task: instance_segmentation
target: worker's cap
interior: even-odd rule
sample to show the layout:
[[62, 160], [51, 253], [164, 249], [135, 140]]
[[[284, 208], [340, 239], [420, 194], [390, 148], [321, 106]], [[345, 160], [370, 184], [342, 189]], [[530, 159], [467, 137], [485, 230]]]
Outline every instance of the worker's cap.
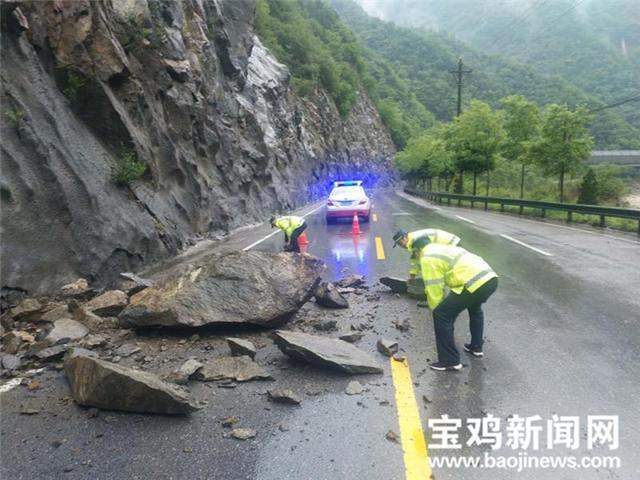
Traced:
[[398, 230], [393, 236], [393, 242], [394, 240], [393, 248], [395, 248], [397, 246], [399, 241], [403, 238], [407, 236], [407, 232], [406, 232], [403, 230]]

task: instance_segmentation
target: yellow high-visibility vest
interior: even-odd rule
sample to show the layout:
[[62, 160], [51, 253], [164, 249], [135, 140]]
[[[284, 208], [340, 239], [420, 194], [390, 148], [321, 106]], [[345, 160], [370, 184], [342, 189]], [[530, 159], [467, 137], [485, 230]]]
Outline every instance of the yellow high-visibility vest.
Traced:
[[443, 301], [445, 294], [445, 285], [454, 293], [459, 294], [465, 289], [472, 293], [497, 275], [489, 265], [480, 257], [471, 253], [460, 247], [433, 243], [424, 247], [420, 259], [420, 266], [426, 294], [429, 307], [433, 310]]
[[300, 226], [305, 223], [304, 218], [297, 216], [284, 216], [276, 219], [274, 225], [280, 229], [284, 232], [287, 238], [290, 238], [293, 231]]
[[[461, 240], [459, 237], [449, 232], [442, 230], [430, 228], [407, 233], [408, 240], [407, 245], [407, 249], [411, 250], [415, 241], [421, 238], [428, 238], [430, 243], [452, 245], [457, 246]], [[421, 252], [413, 252], [410, 262], [411, 263], [409, 273], [411, 275], [416, 276], [420, 274], [420, 260]]]

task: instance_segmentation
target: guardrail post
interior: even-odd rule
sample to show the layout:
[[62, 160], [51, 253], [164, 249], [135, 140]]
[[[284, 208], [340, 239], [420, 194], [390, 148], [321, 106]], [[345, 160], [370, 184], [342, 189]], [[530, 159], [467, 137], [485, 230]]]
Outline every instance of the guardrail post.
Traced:
[[447, 205], [450, 206], [451, 204], [451, 198], [448, 198], [447, 201]]
[[638, 235], [640, 235], [640, 220], [638, 220]]
[[545, 211], [544, 207], [542, 210], [541, 208], [541, 218], [545, 218], [546, 209]]
[[519, 207], [519, 215], [522, 215], [523, 213], [523, 208], [524, 208], [521, 204]]
[[484, 209], [485, 211], [488, 210], [488, 200], [485, 199], [484, 205]]
[[471, 201], [471, 208], [474, 208], [474, 203], [475, 203], [472, 199]]
[[503, 212], [504, 212], [504, 209], [505, 207], [503, 203], [501, 203], [500, 206], [500, 211]]
[[572, 211], [568, 211], [567, 214], [567, 223], [571, 223], [572, 221]]
[[605, 215], [600, 215], [600, 227], [603, 228], [606, 226], [605, 221]]
[[458, 207], [461, 207], [461, 199], [458, 199]]

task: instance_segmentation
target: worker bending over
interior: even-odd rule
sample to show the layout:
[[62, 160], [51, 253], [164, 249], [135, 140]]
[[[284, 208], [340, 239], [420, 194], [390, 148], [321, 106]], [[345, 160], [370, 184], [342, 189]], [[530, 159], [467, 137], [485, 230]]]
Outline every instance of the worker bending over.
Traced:
[[406, 233], [404, 230], [398, 230], [393, 237], [393, 249], [398, 245], [406, 249], [411, 251], [409, 278], [413, 279], [420, 276], [420, 259], [422, 250], [428, 243], [452, 245], [457, 246], [461, 239], [457, 236], [451, 233], [438, 229], [429, 228]]
[[[429, 368], [440, 371], [461, 369], [460, 356], [455, 344], [454, 335], [454, 323], [459, 314], [466, 309], [469, 314], [471, 339], [470, 343], [464, 344], [464, 350], [477, 357], [483, 356], [483, 340], [484, 318], [482, 306], [496, 290], [498, 285], [497, 275], [483, 259], [458, 246], [429, 243], [422, 250], [420, 260], [421, 275], [424, 282], [428, 305], [432, 312], [438, 357], [438, 362], [432, 363]], [[445, 297], [445, 286], [451, 291]]]
[[303, 217], [295, 216], [285, 216], [279, 217], [271, 216], [270, 223], [272, 227], [276, 227], [282, 230], [285, 236], [285, 243], [284, 250], [290, 252], [301, 252], [298, 243], [298, 238], [307, 227], [306, 222]]

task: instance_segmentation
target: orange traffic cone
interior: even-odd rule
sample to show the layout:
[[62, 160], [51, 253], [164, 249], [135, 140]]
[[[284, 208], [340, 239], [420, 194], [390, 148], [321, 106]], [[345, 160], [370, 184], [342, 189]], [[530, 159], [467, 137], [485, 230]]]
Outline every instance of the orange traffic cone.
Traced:
[[352, 225], [352, 234], [354, 235], [358, 235], [360, 234], [360, 230], [359, 221], [357, 214], [354, 214]]
[[304, 246], [309, 245], [309, 240], [307, 239], [306, 232], [302, 232], [302, 233], [298, 238], [298, 245], [300, 246]]

